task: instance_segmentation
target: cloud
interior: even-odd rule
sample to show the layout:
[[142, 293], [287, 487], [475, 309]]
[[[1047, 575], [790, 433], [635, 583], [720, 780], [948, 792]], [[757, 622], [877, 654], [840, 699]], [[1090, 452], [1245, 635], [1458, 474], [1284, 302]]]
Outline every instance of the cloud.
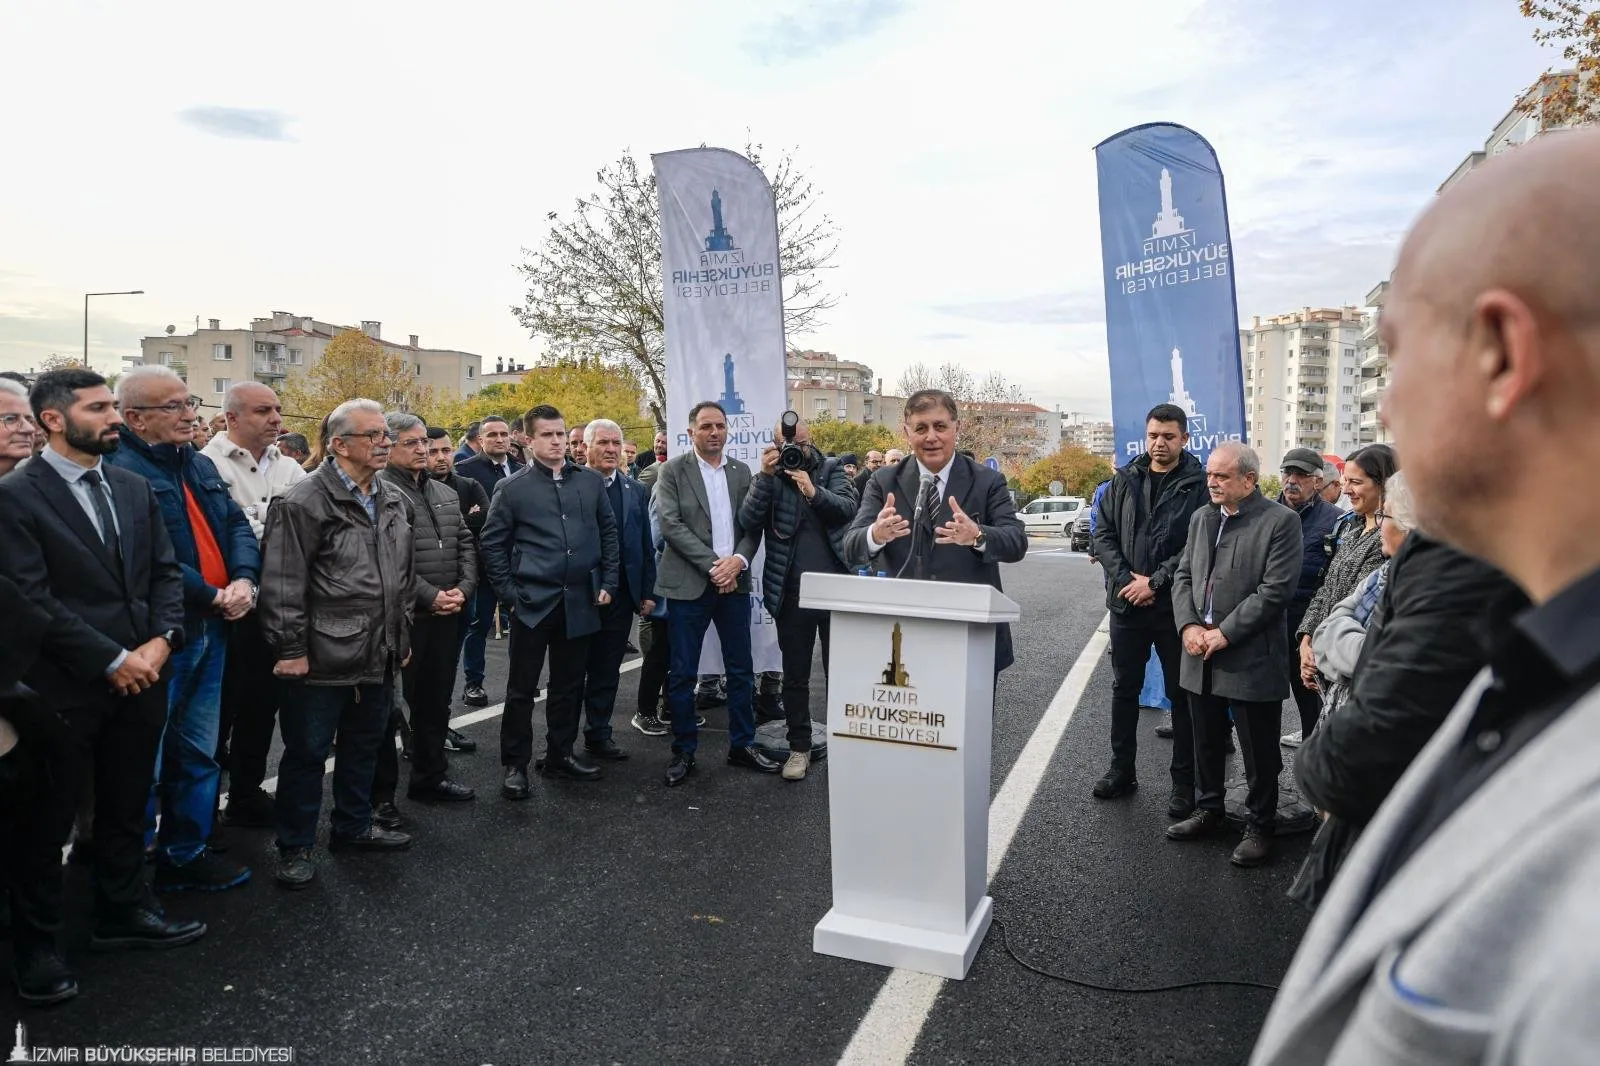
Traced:
[[949, 342], [969, 339], [969, 334], [961, 332], [947, 331], [938, 331], [919, 335], [918, 340], [929, 342]]
[[186, 108], [177, 115], [181, 121], [203, 132], [217, 136], [279, 142], [292, 140], [287, 131], [289, 116], [275, 110], [235, 108], [216, 106]]
[[1105, 307], [1103, 292], [1045, 294], [935, 306], [933, 310], [942, 314], [983, 322], [1008, 325], [1093, 325], [1103, 323]]
[[803, 59], [823, 53], [834, 47], [873, 34], [905, 10], [904, 0], [824, 0], [808, 7], [798, 14], [780, 16], [751, 36], [746, 43], [747, 50], [762, 61]]

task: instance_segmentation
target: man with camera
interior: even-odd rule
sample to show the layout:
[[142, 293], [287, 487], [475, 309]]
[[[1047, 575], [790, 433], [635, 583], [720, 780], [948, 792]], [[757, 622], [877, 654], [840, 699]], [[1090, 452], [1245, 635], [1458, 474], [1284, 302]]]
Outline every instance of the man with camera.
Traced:
[[844, 573], [843, 536], [856, 511], [856, 498], [841, 460], [825, 458], [810, 442], [809, 428], [794, 411], [785, 411], [779, 426], [780, 441], [763, 450], [761, 467], [739, 512], [739, 525], [746, 530], [763, 529], [767, 548], [763, 576], [763, 603], [776, 622], [783, 667], [782, 694], [790, 755], [781, 772], [785, 780], [803, 780], [810, 763], [811, 737], [809, 683], [816, 637], [821, 636], [824, 671], [828, 662], [829, 612], [799, 607], [801, 576], [808, 572]]

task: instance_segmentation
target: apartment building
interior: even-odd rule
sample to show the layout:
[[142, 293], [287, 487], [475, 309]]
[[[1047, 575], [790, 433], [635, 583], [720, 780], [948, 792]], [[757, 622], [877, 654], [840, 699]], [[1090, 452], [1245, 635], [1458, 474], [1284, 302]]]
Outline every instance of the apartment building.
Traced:
[[[275, 388], [319, 363], [333, 337], [352, 328], [285, 312], [273, 312], [270, 317], [252, 319], [248, 328], [223, 328], [220, 319], [209, 319], [206, 328], [184, 335], [169, 334], [142, 338], [139, 363], [169, 365], [189, 382], [192, 390], [209, 405], [219, 404], [224, 393], [236, 381], [254, 380]], [[364, 319], [358, 329], [380, 344], [388, 354], [405, 359], [421, 384], [432, 386], [440, 396], [462, 397], [474, 393], [482, 384], [482, 356], [458, 350], [425, 348], [415, 333], [403, 344], [382, 338], [382, 322]]]
[[1302, 309], [1266, 318], [1257, 315], [1240, 335], [1249, 441], [1260, 456], [1264, 470], [1277, 471], [1283, 455], [1293, 447], [1308, 447], [1320, 453], [1344, 455], [1358, 447], [1362, 337], [1369, 318], [1357, 307]]
[[[871, 367], [861, 363], [842, 359], [830, 352], [790, 351], [785, 358], [789, 406], [807, 420], [826, 415], [840, 421], [868, 424], [889, 421], [881, 400], [882, 379], [875, 379]], [[896, 423], [904, 403], [890, 411]]]
[[1094, 420], [1078, 412], [1070, 412], [1061, 415], [1060, 431], [1062, 444], [1080, 447], [1093, 454], [1113, 458], [1116, 452], [1116, 440], [1113, 422]]

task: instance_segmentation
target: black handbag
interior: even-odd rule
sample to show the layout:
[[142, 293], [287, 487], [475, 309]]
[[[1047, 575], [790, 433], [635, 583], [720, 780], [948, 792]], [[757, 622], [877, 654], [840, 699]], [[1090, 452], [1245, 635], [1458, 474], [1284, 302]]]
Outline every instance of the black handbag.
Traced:
[[1323, 822], [1312, 841], [1309, 850], [1286, 895], [1312, 913], [1325, 897], [1334, 878], [1360, 834], [1360, 830], [1345, 820], [1334, 816], [1328, 816]]

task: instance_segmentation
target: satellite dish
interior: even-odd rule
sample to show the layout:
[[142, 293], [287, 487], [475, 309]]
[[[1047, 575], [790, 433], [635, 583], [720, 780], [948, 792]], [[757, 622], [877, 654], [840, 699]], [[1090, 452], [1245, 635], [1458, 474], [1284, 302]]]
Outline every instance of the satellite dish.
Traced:
[[175, 334], [175, 325], [169, 324], [166, 328], [165, 332], [168, 336]]

